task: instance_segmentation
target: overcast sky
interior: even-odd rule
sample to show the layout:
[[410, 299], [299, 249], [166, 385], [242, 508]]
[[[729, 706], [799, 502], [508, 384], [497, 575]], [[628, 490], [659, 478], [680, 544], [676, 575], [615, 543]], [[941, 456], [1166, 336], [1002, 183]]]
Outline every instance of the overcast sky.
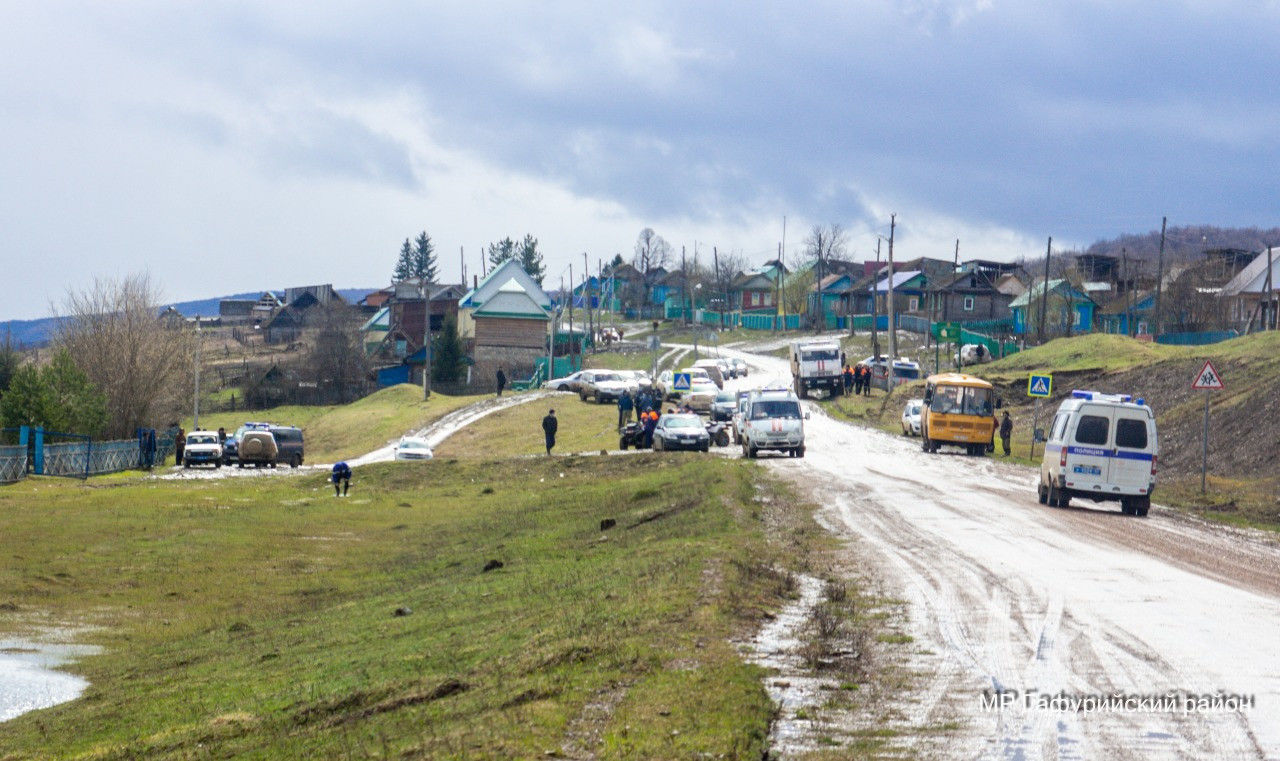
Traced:
[[0, 319], [46, 316], [51, 301], [99, 276], [149, 270], [170, 301], [321, 282], [349, 287], [385, 285], [401, 241], [425, 229], [437, 243], [444, 280], [459, 278], [459, 247], [475, 272], [483, 243], [531, 233], [541, 241], [553, 286], [569, 263], [630, 254], [639, 230], [649, 225], [677, 247], [739, 251], [759, 263], [775, 252], [787, 216], [787, 249], [797, 250], [808, 226], [836, 222], [849, 229], [851, 254], [867, 258], [897, 212], [897, 256], [950, 256], [957, 237], [962, 258], [1041, 255], [1048, 234], [1065, 247], [1170, 224], [1276, 225], [1280, 160], [1278, 3], [944, 0], [781, 3], [324, 3], [0, 2], [0, 264], [4, 284]]

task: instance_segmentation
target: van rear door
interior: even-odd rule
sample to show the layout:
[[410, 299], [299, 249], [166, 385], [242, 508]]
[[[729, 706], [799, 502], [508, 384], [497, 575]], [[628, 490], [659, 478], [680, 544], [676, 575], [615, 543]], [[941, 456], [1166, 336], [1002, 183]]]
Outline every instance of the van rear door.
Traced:
[[1114, 444], [1110, 480], [1126, 494], [1145, 494], [1151, 482], [1152, 459], [1155, 448], [1155, 432], [1154, 423], [1148, 410], [1129, 409], [1121, 407], [1116, 410], [1114, 416]]
[[1065, 445], [1067, 449], [1065, 480], [1068, 488], [1082, 492], [1109, 493], [1110, 464], [1111, 434], [1113, 426], [1113, 409], [1106, 406], [1096, 405], [1082, 405]]

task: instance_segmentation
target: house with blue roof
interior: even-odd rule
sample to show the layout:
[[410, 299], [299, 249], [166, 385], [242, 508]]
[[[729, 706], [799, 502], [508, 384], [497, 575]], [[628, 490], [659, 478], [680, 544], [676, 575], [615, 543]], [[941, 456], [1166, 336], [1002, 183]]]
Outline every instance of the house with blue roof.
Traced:
[[[1038, 332], [1040, 311], [1043, 305], [1045, 312], [1045, 335], [1065, 335], [1090, 332], [1093, 328], [1097, 304], [1092, 298], [1065, 279], [1049, 280], [1047, 287], [1044, 281], [1037, 281], [1025, 292], [1010, 303], [1013, 319], [1013, 333], [1024, 335]], [[1048, 293], [1047, 301], [1041, 297]]]

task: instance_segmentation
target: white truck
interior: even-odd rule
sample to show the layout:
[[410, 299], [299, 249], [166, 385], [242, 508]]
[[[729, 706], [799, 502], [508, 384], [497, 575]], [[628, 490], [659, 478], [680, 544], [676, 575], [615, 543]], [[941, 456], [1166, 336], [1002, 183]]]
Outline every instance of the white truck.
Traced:
[[794, 391], [799, 398], [807, 398], [809, 389], [825, 388], [831, 396], [843, 394], [842, 351], [837, 341], [830, 339], [808, 339], [793, 341], [790, 346], [790, 361]]

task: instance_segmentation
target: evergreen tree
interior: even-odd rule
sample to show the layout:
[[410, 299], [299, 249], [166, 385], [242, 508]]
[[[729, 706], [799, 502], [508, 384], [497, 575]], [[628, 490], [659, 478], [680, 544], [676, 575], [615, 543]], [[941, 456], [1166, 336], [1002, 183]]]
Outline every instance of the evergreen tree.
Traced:
[[13, 344], [10, 334], [6, 333], [4, 342], [0, 344], [0, 397], [8, 387], [13, 376], [21, 365], [21, 355]]
[[51, 364], [41, 369], [31, 365], [21, 367], [14, 373], [8, 389], [0, 401], [0, 419], [6, 427], [31, 425], [64, 432], [98, 435], [107, 424], [106, 399], [90, 382], [84, 372], [78, 368], [68, 352], [64, 349], [56, 353]]
[[509, 236], [496, 243], [490, 243], [487, 249], [487, 254], [490, 271], [509, 259], [514, 258], [517, 254], [517, 248], [515, 243]]
[[538, 241], [531, 234], [526, 234], [518, 249], [518, 255], [520, 263], [524, 270], [541, 286], [545, 272], [545, 268], [542, 255], [537, 248]]
[[453, 382], [457, 380], [463, 367], [463, 350], [461, 340], [458, 333], [456, 317], [450, 314], [445, 317], [440, 334], [433, 340], [432, 353], [432, 379], [441, 382]]
[[403, 243], [398, 259], [393, 272], [393, 281], [402, 281], [414, 277], [415, 258], [413, 249], [410, 239], [406, 238]]
[[413, 252], [412, 262], [413, 276], [434, 283], [437, 278], [437, 260], [434, 250], [434, 245], [427, 233], [423, 230], [415, 241], [415, 248]]

